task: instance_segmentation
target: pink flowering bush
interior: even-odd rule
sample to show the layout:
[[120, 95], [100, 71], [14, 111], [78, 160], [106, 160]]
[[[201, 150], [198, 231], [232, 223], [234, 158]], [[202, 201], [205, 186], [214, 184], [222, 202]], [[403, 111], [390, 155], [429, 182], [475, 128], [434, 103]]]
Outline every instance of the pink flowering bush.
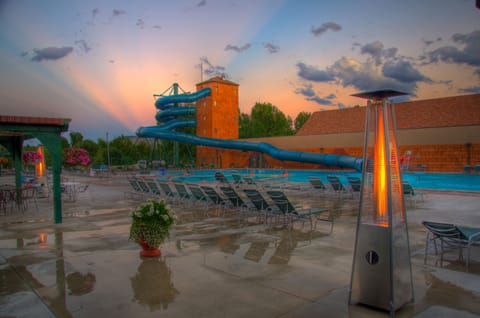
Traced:
[[84, 167], [90, 165], [92, 161], [86, 149], [80, 148], [68, 148], [64, 150], [64, 165], [69, 166], [82, 166]]
[[25, 164], [29, 164], [33, 165], [39, 162], [43, 159], [41, 155], [35, 151], [24, 151], [22, 157], [23, 161]]

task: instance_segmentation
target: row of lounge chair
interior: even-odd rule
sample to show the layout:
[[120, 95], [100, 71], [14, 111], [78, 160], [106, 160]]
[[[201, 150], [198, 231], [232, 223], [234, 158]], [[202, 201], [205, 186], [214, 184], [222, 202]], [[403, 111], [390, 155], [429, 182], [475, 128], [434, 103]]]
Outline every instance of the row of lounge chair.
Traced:
[[185, 206], [203, 206], [206, 216], [211, 216], [214, 211], [216, 216], [224, 216], [229, 211], [236, 211], [241, 217], [256, 217], [260, 222], [275, 225], [280, 224], [293, 227], [295, 222], [301, 222], [303, 228], [308, 221], [311, 229], [315, 229], [318, 221], [328, 222], [330, 226], [330, 232], [333, 228], [333, 216], [328, 209], [312, 208], [304, 208], [299, 205], [294, 205], [283, 191], [270, 189], [265, 191], [254, 188], [237, 189], [228, 183], [220, 182], [217, 187], [205, 184], [160, 181], [153, 179], [132, 176], [127, 179], [133, 189], [128, 194], [142, 197], [157, 197], [165, 200], [170, 203]]
[[[222, 172], [218, 171], [215, 175], [215, 179], [224, 184], [232, 184], [236, 187], [241, 187], [245, 186], [249, 187], [253, 186], [257, 188], [267, 189], [292, 190], [298, 190], [303, 191], [308, 190], [323, 193], [333, 193], [337, 195], [349, 195], [353, 198], [359, 198], [361, 190], [361, 180], [359, 177], [351, 176], [346, 176], [347, 184], [343, 184], [338, 176], [334, 175], [329, 175], [326, 177], [327, 181], [325, 184], [319, 177], [312, 176], [308, 177], [309, 184], [307, 187], [297, 184], [282, 182], [266, 182], [256, 181], [252, 178], [248, 176], [243, 176], [236, 173], [232, 173], [233, 182], [230, 182]], [[425, 198], [425, 193], [416, 191], [408, 181], [403, 181], [402, 184], [404, 197], [411, 206], [416, 207], [417, 203], [419, 200], [423, 202]]]
[[308, 179], [313, 189], [323, 191], [330, 191], [337, 194], [350, 194], [353, 196], [360, 193], [361, 183], [361, 179], [357, 177], [352, 177], [348, 176], [347, 180], [349, 184], [346, 186], [341, 182], [338, 176], [329, 175], [327, 176], [328, 184], [324, 184], [319, 177], [309, 177]]
[[[324, 184], [319, 177], [309, 177], [309, 181], [313, 188], [314, 189], [322, 191], [329, 191], [333, 192], [337, 194], [349, 194], [353, 197], [359, 197], [361, 190], [361, 179], [357, 177], [347, 176], [348, 186], [343, 185], [339, 178], [336, 176], [327, 176], [327, 180], [329, 181], [329, 184]], [[418, 199], [423, 202], [425, 198], [425, 192], [416, 191], [411, 184], [407, 181], [402, 181], [403, 192], [404, 198], [412, 205], [416, 207]]]

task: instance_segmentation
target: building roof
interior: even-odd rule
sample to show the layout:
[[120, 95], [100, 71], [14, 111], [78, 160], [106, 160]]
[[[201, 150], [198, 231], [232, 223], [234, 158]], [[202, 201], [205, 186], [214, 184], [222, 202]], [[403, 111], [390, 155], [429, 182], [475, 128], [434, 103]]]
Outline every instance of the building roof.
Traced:
[[61, 118], [38, 117], [15, 116], [0, 115], [0, 124], [21, 124], [44, 125], [54, 125], [63, 126], [71, 121], [71, 119]]
[[[480, 94], [466, 95], [398, 103], [395, 104], [395, 116], [398, 129], [409, 129], [451, 127], [471, 126], [480, 125]], [[326, 111], [320, 111], [313, 113], [311, 117], [297, 133], [296, 136], [299, 136], [361, 132], [364, 131], [366, 107], [352, 107], [354, 108], [341, 109]]]
[[34, 117], [20, 116], [0, 115], [0, 139], [4, 139], [2, 137], [22, 136], [26, 139], [33, 138], [32, 133], [39, 130], [45, 130], [66, 131], [68, 128], [71, 119], [65, 118]]
[[224, 77], [217, 76], [212, 78], [211, 78], [207, 80], [201, 82], [196, 85], [199, 85], [211, 82], [215, 82], [227, 84], [238, 86], [240, 85], [236, 83], [235, 83], [224, 78]]

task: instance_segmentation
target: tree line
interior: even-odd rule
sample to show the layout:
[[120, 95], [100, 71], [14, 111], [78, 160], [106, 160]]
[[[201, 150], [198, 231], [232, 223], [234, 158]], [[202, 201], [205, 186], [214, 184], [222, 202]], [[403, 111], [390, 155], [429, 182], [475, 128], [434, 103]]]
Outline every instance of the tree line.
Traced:
[[[164, 160], [168, 165], [172, 165], [174, 161], [174, 141], [162, 140], [155, 141], [150, 139], [135, 138], [124, 136], [117, 137], [110, 141], [100, 138], [96, 142], [90, 139], [85, 139], [80, 132], [70, 132], [67, 137], [61, 136], [62, 151], [68, 148], [82, 148], [86, 150], [92, 160], [92, 167], [103, 165], [122, 166], [135, 164], [138, 160]], [[309, 118], [311, 113], [301, 111], [293, 121], [291, 116], [287, 116], [275, 106], [269, 103], [256, 103], [249, 114], [241, 113], [239, 119], [239, 138], [255, 138], [279, 136], [290, 136], [295, 134]], [[195, 145], [178, 143], [178, 157], [180, 166], [191, 165], [195, 163], [196, 150]], [[47, 148], [45, 154], [46, 165], [50, 166], [51, 160]], [[184, 132], [195, 134], [195, 128], [183, 128]], [[35, 146], [25, 146], [23, 150], [34, 150]]]

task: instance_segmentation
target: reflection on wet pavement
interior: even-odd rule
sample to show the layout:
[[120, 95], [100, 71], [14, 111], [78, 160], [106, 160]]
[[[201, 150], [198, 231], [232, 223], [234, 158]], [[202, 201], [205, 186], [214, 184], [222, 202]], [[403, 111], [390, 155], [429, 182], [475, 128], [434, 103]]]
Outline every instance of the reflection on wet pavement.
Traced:
[[[331, 209], [336, 217], [332, 233], [329, 225], [319, 225], [315, 231], [298, 228], [291, 229], [259, 223], [256, 218], [241, 218], [233, 213], [225, 217], [207, 217], [201, 208], [177, 209], [177, 222], [169, 240], [161, 246], [162, 258], [139, 258], [139, 247], [128, 240], [129, 218], [128, 205], [133, 208], [139, 201], [122, 201], [121, 207], [101, 207], [66, 219], [63, 225], [54, 225], [48, 222], [2, 223], [0, 229], [0, 316], [5, 316], [52, 317], [85, 317], [89, 316], [146, 317], [160, 314], [170, 317], [215, 317], [305, 317], [328, 316], [358, 317], [373, 316], [385, 317], [386, 313], [359, 306], [351, 306], [347, 304], [356, 217], [355, 210], [357, 202], [351, 199], [304, 196], [292, 194], [293, 198], [307, 205]], [[399, 317], [421, 316], [428, 317], [444, 312], [467, 316], [480, 314], [479, 291], [473, 286], [480, 286], [480, 265], [478, 251], [471, 257], [473, 261], [467, 273], [463, 263], [447, 255], [443, 267], [435, 265], [435, 255], [429, 255], [427, 265], [423, 264], [424, 233], [419, 223], [412, 223], [413, 266], [416, 302], [397, 313]]]
[[134, 276], [130, 278], [134, 301], [142, 305], [148, 306], [150, 311], [163, 310], [168, 309], [168, 305], [174, 301], [179, 292], [175, 288], [172, 281], [172, 273], [165, 260], [158, 258], [143, 258], [141, 263], [138, 267], [137, 271]]

